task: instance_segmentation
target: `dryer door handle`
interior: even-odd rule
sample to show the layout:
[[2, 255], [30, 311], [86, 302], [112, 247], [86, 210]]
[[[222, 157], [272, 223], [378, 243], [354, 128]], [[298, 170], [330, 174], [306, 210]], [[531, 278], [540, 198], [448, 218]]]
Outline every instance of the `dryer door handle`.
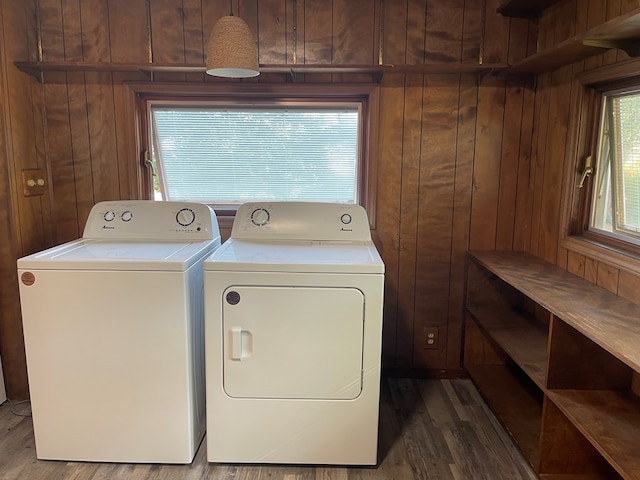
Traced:
[[252, 355], [253, 345], [252, 333], [237, 326], [229, 328], [230, 342], [230, 356], [232, 360], [239, 361]]
[[232, 360], [242, 360], [242, 327], [231, 327], [230, 330], [230, 343], [231, 349], [230, 354]]

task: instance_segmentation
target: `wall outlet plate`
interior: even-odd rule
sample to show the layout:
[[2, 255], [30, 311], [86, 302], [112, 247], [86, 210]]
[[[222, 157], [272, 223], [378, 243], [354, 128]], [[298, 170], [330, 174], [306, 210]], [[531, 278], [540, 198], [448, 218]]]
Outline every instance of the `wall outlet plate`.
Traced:
[[423, 345], [425, 349], [437, 349], [439, 346], [439, 336], [438, 327], [423, 327], [423, 336], [422, 334], [423, 341]]
[[46, 191], [46, 175], [44, 169], [26, 169], [22, 171], [22, 183], [24, 196], [29, 196], [44, 195]]

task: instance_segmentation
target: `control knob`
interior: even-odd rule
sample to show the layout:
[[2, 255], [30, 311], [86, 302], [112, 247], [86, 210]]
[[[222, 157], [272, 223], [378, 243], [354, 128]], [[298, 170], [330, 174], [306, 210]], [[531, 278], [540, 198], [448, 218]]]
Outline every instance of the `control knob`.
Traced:
[[266, 209], [262, 208], [256, 208], [251, 214], [251, 220], [254, 225], [259, 226], [264, 226], [269, 222], [270, 218], [270, 214]]
[[184, 227], [191, 225], [195, 220], [195, 214], [193, 210], [189, 208], [181, 208], [176, 215], [176, 220], [178, 224]]

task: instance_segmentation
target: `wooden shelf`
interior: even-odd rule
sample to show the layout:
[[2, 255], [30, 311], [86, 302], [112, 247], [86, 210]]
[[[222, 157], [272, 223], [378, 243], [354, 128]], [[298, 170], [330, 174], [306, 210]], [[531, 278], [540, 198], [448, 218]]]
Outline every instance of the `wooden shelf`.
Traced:
[[[526, 456], [531, 455], [529, 445], [538, 442], [538, 464], [531, 464], [543, 472], [546, 480], [640, 480], [640, 349], [640, 307], [528, 253], [527, 252], [471, 252], [468, 266], [465, 329], [464, 365], [498, 418], [513, 435]], [[535, 398], [536, 391], [531, 391], [533, 384], [544, 400], [526, 400], [527, 395]], [[531, 413], [536, 404], [543, 405], [541, 416]], [[535, 421], [528, 423], [528, 428], [521, 428], [532, 414]], [[546, 314], [551, 317], [546, 330]]]
[[502, 73], [506, 75], [519, 74], [536, 74], [554, 70], [558, 68], [603, 52], [612, 48], [619, 48], [624, 50], [631, 56], [640, 56], [640, 8], [638, 8], [564, 41], [515, 63], [506, 69]]
[[[17, 61], [14, 63], [20, 70], [33, 75], [43, 72], [85, 72], [89, 71], [108, 72], [116, 72], [179, 73], [206, 73], [206, 66], [199, 64], [170, 64], [150, 63], [144, 64], [97, 62], [39, 62]], [[384, 70], [385, 66], [363, 65], [318, 65], [314, 64], [304, 65], [286, 65], [260, 65], [260, 71], [266, 73], [286, 73], [293, 71], [300, 73], [376, 73]]]
[[539, 388], [543, 388], [545, 383], [545, 373], [547, 361], [547, 339], [548, 333], [543, 331], [526, 317], [512, 310], [504, 310], [488, 307], [480, 307], [468, 306], [467, 309], [481, 329], [501, 347], [504, 351], [535, 383]]
[[[490, 73], [499, 72], [507, 68], [507, 64], [488, 64], [434, 62], [418, 65], [346, 65], [304, 64], [260, 65], [260, 73], [301, 74], [325, 73], [338, 74], [368, 74], [375, 75], [381, 78], [383, 74], [396, 73], [404, 74], [409, 73], [426, 74], [430, 73], [457, 74], [486, 72]], [[15, 61], [16, 67], [42, 81], [44, 74], [55, 72], [105, 72], [140, 73], [152, 81], [156, 73], [205, 73], [206, 69], [205, 65], [185, 64], [148, 64], [77, 62], [37, 62]]]
[[383, 65], [384, 73], [399, 73], [403, 74], [408, 73], [422, 73], [426, 74], [431, 73], [453, 74], [464, 73], [495, 73], [500, 72], [508, 68], [508, 64], [496, 63], [481, 64], [471, 63], [460, 63], [438, 62], [413, 65]]
[[617, 471], [627, 479], [640, 480], [640, 447], [638, 435], [640, 431], [640, 400], [632, 394], [609, 390], [556, 390], [546, 393], [549, 397]]
[[[41, 80], [44, 73], [57, 72], [133, 72], [140, 73], [152, 80], [155, 73], [198, 73], [203, 74], [207, 71], [205, 65], [195, 64], [156, 64], [152, 63], [144, 64], [85, 62], [24, 62], [18, 61], [14, 64], [21, 70]], [[358, 74], [381, 74], [385, 71], [383, 66], [362, 65], [261, 65], [259, 70], [263, 73], [294, 73], [298, 74], [309, 73], [335, 73]]]
[[505, 16], [527, 18], [536, 18], [547, 8], [552, 5], [556, 4], [559, 0], [509, 0], [498, 7], [497, 12]]
[[542, 305], [552, 313], [636, 371], [640, 371], [640, 325], [637, 321], [640, 317], [640, 307], [613, 294], [589, 282], [529, 254], [521, 252], [472, 252], [472, 257], [487, 269], [537, 303]]

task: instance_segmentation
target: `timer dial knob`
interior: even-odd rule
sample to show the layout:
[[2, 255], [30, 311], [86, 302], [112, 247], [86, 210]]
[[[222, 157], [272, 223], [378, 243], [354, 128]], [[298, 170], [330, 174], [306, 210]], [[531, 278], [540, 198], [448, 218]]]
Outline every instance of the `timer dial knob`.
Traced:
[[195, 220], [195, 214], [192, 209], [188, 208], [180, 209], [176, 215], [176, 220], [178, 224], [185, 227], [191, 225]]
[[110, 222], [114, 220], [116, 216], [115, 212], [113, 211], [107, 211], [104, 215], [104, 217], [103, 217], [105, 221]]
[[122, 221], [127, 222], [131, 221], [133, 217], [133, 213], [131, 211], [127, 210], [122, 213], [121, 216]]
[[256, 208], [251, 214], [251, 220], [254, 225], [259, 226], [264, 226], [269, 222], [270, 218], [270, 214], [266, 209], [262, 208]]

